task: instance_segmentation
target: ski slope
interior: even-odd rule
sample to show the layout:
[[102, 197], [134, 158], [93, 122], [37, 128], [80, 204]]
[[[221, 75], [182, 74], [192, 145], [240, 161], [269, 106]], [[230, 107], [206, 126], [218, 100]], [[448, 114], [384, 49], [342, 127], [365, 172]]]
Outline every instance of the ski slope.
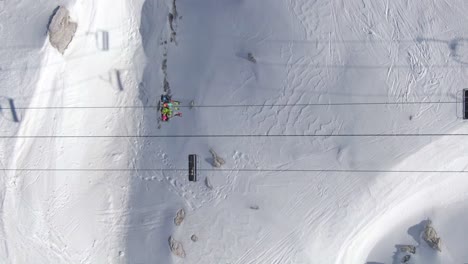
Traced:
[[[463, 234], [467, 233], [467, 164], [466, 124], [461, 118], [461, 92], [467, 82], [468, 44], [465, 38], [468, 6], [464, 1], [418, 1], [272, 0], [267, 3], [255, 1], [113, 0], [88, 1], [4, 0], [0, 7], [0, 102], [1, 112], [0, 165], [4, 168], [0, 183], [1, 211], [0, 224], [0, 259], [2, 263], [232, 263], [240, 264], [305, 263], [401, 263], [394, 258], [397, 245], [411, 244], [419, 247], [411, 263], [463, 263], [468, 261]], [[50, 45], [46, 33], [49, 17], [58, 4], [66, 6], [78, 27], [75, 37], [63, 56]], [[196, 108], [182, 107], [183, 116], [159, 125], [154, 107], [166, 88], [186, 107], [193, 99]], [[430, 218], [442, 240], [442, 253], [431, 250], [419, 236], [421, 223]], [[187, 182], [187, 154], [197, 153], [201, 162], [199, 182]], [[167, 243], [169, 235], [182, 243], [187, 257], [182, 259], [172, 254]], [[221, 170], [210, 167], [210, 147], [227, 161]], [[109, 51], [100, 50], [97, 38], [102, 31], [109, 32]], [[183, 207], [187, 214], [181, 226], [174, 226], [174, 215]], [[158, 137], [120, 137], [134, 135], [152, 135]], [[184, 135], [188, 137], [164, 137], [170, 135]], [[250, 52], [256, 62], [247, 59]], [[194, 233], [199, 241], [190, 241]]]

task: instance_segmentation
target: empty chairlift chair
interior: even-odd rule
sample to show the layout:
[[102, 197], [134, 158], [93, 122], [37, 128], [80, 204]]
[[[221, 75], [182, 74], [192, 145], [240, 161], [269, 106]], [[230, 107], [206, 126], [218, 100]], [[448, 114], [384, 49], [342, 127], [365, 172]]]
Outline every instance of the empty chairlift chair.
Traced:
[[191, 154], [188, 156], [189, 166], [189, 181], [193, 181], [196, 182], [197, 180], [198, 173], [197, 170], [197, 155], [195, 154]]
[[468, 89], [464, 89], [463, 92], [463, 119], [468, 119]]

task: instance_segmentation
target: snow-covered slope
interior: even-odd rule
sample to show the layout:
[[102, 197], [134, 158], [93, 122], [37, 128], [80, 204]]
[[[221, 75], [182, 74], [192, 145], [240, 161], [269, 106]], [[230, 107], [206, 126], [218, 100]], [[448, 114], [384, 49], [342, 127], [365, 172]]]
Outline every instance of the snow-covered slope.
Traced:
[[[132, 176], [125, 172], [59, 171], [63, 169], [83, 169], [126, 168], [135, 158], [132, 142], [108, 138], [27, 138], [31, 136], [70, 135], [86, 135], [137, 134], [137, 122], [132, 112], [116, 109], [100, 109], [93, 111], [78, 109], [17, 109], [18, 123], [11, 122], [9, 106], [6, 98], [2, 103], [2, 135], [13, 135], [26, 138], [3, 138], [2, 143], [5, 148], [2, 163], [4, 168], [33, 169], [45, 169], [49, 171], [5, 171], [2, 186], [2, 263], [115, 263], [120, 257], [125, 238], [120, 226], [124, 225], [129, 185]], [[74, 39], [63, 57], [48, 43], [46, 32], [49, 18], [58, 3], [23, 1], [17, 3], [7, 1], [1, 18], [12, 26], [4, 27], [2, 34], [11, 38], [11, 43], [2, 50], [2, 96], [12, 98], [17, 107], [50, 107], [131, 105], [136, 93], [137, 76], [131, 71], [133, 55], [138, 46], [134, 41], [138, 32], [137, 25], [132, 25], [135, 16], [126, 1], [101, 2], [83, 1], [68, 4], [72, 19], [78, 23], [78, 29]], [[95, 33], [99, 30], [108, 30], [111, 39], [109, 52], [98, 51]], [[14, 22], [11, 13], [25, 12], [24, 16], [32, 18], [26, 22]], [[123, 89], [115, 80], [116, 71], [120, 72]], [[21, 30], [27, 27], [35, 36]], [[107, 12], [111, 7], [114, 13]]]
[[[7, 170], [1, 180], [2, 204], [0, 258], [5, 263], [187, 263], [400, 263], [393, 258], [396, 244], [420, 244], [414, 263], [460, 263], [468, 261], [462, 235], [467, 232], [465, 173], [452, 173], [448, 171], [464, 171], [467, 163], [465, 136], [441, 136], [453, 133], [463, 134], [468, 132], [460, 118], [460, 93], [466, 82], [467, 44], [464, 38], [467, 6], [464, 1], [347, 1], [273, 0], [268, 2], [215, 0], [197, 1], [142, 0], [132, 1], [116, 0], [54, 2], [25, 0], [17, 2], [5, 0], [0, 11], [0, 35], [4, 41], [0, 49], [1, 135], [20, 136], [0, 139], [2, 167], [9, 169], [48, 169], [43, 171]], [[47, 20], [57, 4], [67, 5], [79, 31], [63, 56], [48, 44], [46, 33]], [[159, 126], [154, 106], [166, 88], [187, 107], [192, 99], [199, 108], [182, 108], [183, 116]], [[443, 242], [442, 253], [432, 252], [415, 233], [419, 222], [431, 218]], [[198, 183], [187, 182], [187, 154], [199, 154], [202, 169]], [[148, 108], [92, 108], [18, 109], [19, 122], [15, 123], [9, 110], [11, 98], [17, 107], [144, 106]], [[214, 137], [182, 137], [172, 138], [92, 137], [116, 135], [218, 135]], [[169, 235], [181, 242], [186, 253], [184, 260], [172, 255], [168, 246]], [[211, 170], [209, 148], [214, 149], [227, 161], [222, 170]], [[109, 31], [110, 51], [101, 51], [96, 44], [96, 31]], [[173, 217], [180, 208], [185, 208], [186, 217], [181, 226], [174, 226]], [[30, 137], [51, 135], [88, 136], [84, 137]], [[23, 12], [27, 20], [12, 16], [16, 12]], [[378, 134], [409, 134], [413, 136], [383, 136]], [[318, 136], [274, 136], [270, 135], [322, 135]], [[199, 241], [190, 241], [194, 233]], [[250, 52], [256, 61], [248, 60]]]

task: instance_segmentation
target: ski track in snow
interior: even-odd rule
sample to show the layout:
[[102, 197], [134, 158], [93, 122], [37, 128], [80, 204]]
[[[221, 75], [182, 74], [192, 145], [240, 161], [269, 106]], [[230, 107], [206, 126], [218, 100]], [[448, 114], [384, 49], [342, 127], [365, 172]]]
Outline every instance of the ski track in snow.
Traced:
[[[327, 188], [317, 190], [323, 200], [316, 203], [321, 205], [320, 212], [326, 212], [335, 208], [343, 208], [335, 213], [329, 212], [325, 214], [303, 213], [309, 216], [301, 220], [297, 227], [282, 234], [275, 228], [266, 227], [264, 233], [247, 252], [242, 255], [235, 263], [307, 263], [292, 261], [295, 249], [291, 248], [291, 244], [300, 244], [299, 234], [329, 233], [327, 237], [336, 236], [332, 229], [345, 230], [342, 223], [329, 223], [325, 231], [318, 231], [329, 219], [346, 219], [346, 215], [353, 212], [350, 208], [358, 210], [349, 193], [353, 188], [352, 184], [341, 190], [348, 193], [338, 200], [334, 199], [326, 205], [327, 199], [332, 199]], [[410, 44], [414, 48], [406, 53], [408, 57], [400, 57], [399, 44], [395, 41], [387, 47], [384, 40], [382, 43], [360, 50], [379, 57], [383, 48], [386, 55], [384, 65], [389, 65], [388, 70], [384, 72], [389, 89], [381, 89], [385, 98], [407, 101], [416, 100], [430, 100], [439, 86], [441, 75], [434, 72], [429, 73], [428, 69], [437, 62], [430, 56], [433, 52], [428, 44]], [[336, 50], [340, 40], [336, 39], [336, 43], [329, 43], [327, 56], [321, 55], [326, 49], [320, 46], [313, 51], [320, 53], [299, 57], [297, 44], [289, 44], [288, 48], [283, 48], [281, 53], [287, 67], [286, 84], [282, 96], [264, 103], [271, 104], [277, 102], [281, 98], [286, 98], [286, 103], [295, 103], [305, 97], [304, 91], [310, 89], [320, 92], [327, 89], [321, 82], [329, 83], [338, 82], [339, 75], [331, 75], [328, 69], [312, 69], [302, 66], [315, 61], [326, 61], [330, 64], [346, 62], [346, 58], [338, 54], [344, 54], [346, 50]], [[259, 123], [257, 133], [284, 133], [299, 123], [301, 119], [301, 111], [294, 113], [289, 109], [283, 108], [275, 110], [264, 107], [250, 112], [244, 111], [245, 115], [252, 119], [252, 123]], [[362, 14], [364, 18], [357, 17], [357, 21], [362, 21], [361, 25], [352, 31], [359, 34], [371, 32], [378, 39], [375, 41], [409, 37], [411, 30], [402, 30], [399, 22], [392, 18], [394, 7], [387, 2], [385, 5], [371, 8], [380, 8], [387, 16], [387, 21], [393, 21], [393, 29], [386, 32], [398, 32], [402, 35], [387, 36], [382, 34], [382, 29], [373, 29], [373, 18], [366, 16], [373, 11], [354, 12], [353, 8], [345, 8], [345, 19], [349, 20], [349, 24], [355, 26], [356, 14]], [[327, 124], [333, 129], [334, 124], [340, 124], [339, 128], [348, 127], [346, 117], [341, 120], [336, 115], [332, 120], [320, 121], [316, 119], [308, 120], [310, 130], [315, 125], [319, 129]], [[290, 209], [285, 211], [283, 215], [290, 215], [295, 212], [307, 212], [300, 205], [311, 199], [297, 191], [297, 199], [292, 205], [284, 206]], [[319, 24], [316, 19], [313, 23], [302, 22], [306, 37], [317, 36], [313, 34]], [[331, 24], [335, 27], [339, 27], [337, 16], [337, 6], [344, 7], [344, 3], [333, 2], [331, 12]], [[296, 2], [292, 8], [298, 18], [310, 8], [311, 1], [301, 7], [300, 3]], [[423, 118], [427, 116], [437, 114], [429, 107], [423, 106], [415, 116]], [[346, 263], [353, 258], [348, 255], [336, 263]], [[310, 190], [317, 183], [313, 182], [304, 186], [304, 191]], [[407, 154], [399, 153], [396, 160], [402, 160]], [[268, 179], [268, 186], [275, 186], [274, 179]], [[398, 184], [392, 192], [397, 194], [402, 191], [396, 187], [404, 184]], [[449, 130], [453, 125], [447, 124], [440, 128]], [[356, 189], [360, 188], [361, 180], [356, 179]], [[356, 263], [363, 260], [363, 256], [349, 263]], [[374, 195], [372, 201], [384, 202]], [[379, 140], [375, 139], [368, 143], [379, 144]], [[306, 133], [310, 131], [299, 129], [298, 133]], [[364, 4], [365, 8], [372, 6], [370, 2]], [[340, 193], [338, 188], [331, 193]], [[277, 215], [282, 215], [284, 211], [278, 211]], [[427, 126], [434, 126], [431, 120]], [[405, 63], [409, 66], [400, 69]], [[373, 193], [368, 188], [366, 193]], [[317, 15], [321, 18], [327, 15]], [[269, 222], [276, 222], [270, 218]], [[293, 49], [296, 54], [293, 58]], [[402, 79], [402, 74], [407, 76]], [[356, 10], [363, 7], [359, 6]]]
[[[349, 195], [339, 195], [340, 199], [332, 199], [333, 195], [342, 191], [349, 192], [354, 187], [358, 189], [361, 181], [357, 179], [356, 185], [351, 185], [331, 191], [329, 187], [323, 187], [323, 182], [313, 181], [303, 186], [284, 206], [279, 212], [275, 212], [277, 221], [273, 215], [267, 226], [256, 231], [260, 236], [247, 252], [235, 257], [235, 251], [225, 247], [222, 251], [223, 255], [213, 254], [211, 250], [199, 254], [200, 258], [192, 255], [194, 263], [206, 256], [218, 261], [232, 257], [236, 259], [236, 263], [305, 263], [300, 257], [294, 259], [295, 254], [300, 254], [297, 248], [290, 246], [302, 243], [307, 244], [304, 237], [308, 234], [315, 234], [329, 220], [335, 218], [346, 218], [347, 213], [352, 213], [345, 208], [355, 207], [352, 202], [348, 200]], [[328, 55], [324, 55], [327, 46], [317, 45], [312, 53], [302, 58], [295, 44], [289, 44], [282, 48], [282, 56], [286, 64], [287, 69], [283, 93], [279, 98], [267, 100], [265, 104], [275, 103], [284, 98], [290, 103], [302, 102], [308, 96], [304, 91], [320, 93], [327, 90], [326, 84], [332, 82], [338, 82], [339, 75], [332, 73], [327, 69], [309, 69], [303, 65], [312, 64], [316, 61], [326, 61], [330, 64], [337, 63], [343, 63], [345, 58], [341, 56], [346, 50], [338, 50], [331, 41], [328, 45]], [[285, 132], [320, 133], [324, 127], [330, 126], [329, 132], [333, 132], [334, 124], [341, 124], [337, 128], [342, 130], [346, 121], [333, 116], [331, 120], [305, 119], [309, 130], [288, 131], [308, 115], [302, 108], [298, 113], [292, 113], [290, 109], [280, 108], [274, 111], [265, 107], [253, 111], [243, 111], [245, 115], [249, 116], [253, 123], [260, 124], [255, 132], [280, 133]], [[427, 66], [430, 62], [427, 56], [428, 50], [418, 48], [414, 53], [408, 51], [408, 60], [404, 61], [410, 65], [406, 84], [400, 84], [402, 70], [394, 70], [390, 65], [387, 72], [390, 89], [384, 93], [386, 97], [407, 100], [411, 99], [412, 92], [411, 88], [414, 83], [425, 79], [427, 75]], [[166, 180], [170, 183], [174, 192], [188, 202], [191, 209], [202, 208], [206, 204], [214, 203], [221, 206], [220, 199], [227, 199], [226, 194], [232, 193], [232, 188], [221, 188], [210, 198], [200, 200], [200, 196], [188, 196], [189, 189], [194, 187], [182, 183], [178, 183], [173, 176], [166, 176]], [[231, 214], [215, 214], [213, 229], [217, 231], [217, 227], [230, 226], [230, 232], [216, 235], [211, 232], [210, 240], [216, 241], [217, 236], [222, 241], [229, 241], [232, 232], [239, 239], [246, 239], [255, 230], [250, 230], [249, 234], [244, 233], [247, 227], [240, 223], [250, 223], [255, 220], [248, 218], [231, 224], [225, 220], [238, 217]], [[305, 218], [300, 220], [295, 228], [279, 231], [275, 224], [280, 225], [282, 221], [288, 221], [281, 218], [282, 215], [287, 216], [296, 212], [304, 212]], [[298, 18], [327, 17], [323, 14], [311, 15], [312, 2], [305, 3], [294, 2], [292, 9]], [[248, 156], [237, 151], [234, 157], [236, 166], [249, 167], [245, 164], [259, 164], [259, 160], [250, 160], [249, 156], [255, 157], [262, 154], [257, 151]], [[307, 39], [314, 36], [314, 32], [319, 26], [318, 19], [302, 22]], [[315, 197], [321, 200], [319, 213], [313, 213], [313, 209], [307, 209], [310, 196]], [[334, 8], [330, 11], [332, 23], [338, 29], [337, 8], [344, 3], [329, 3]], [[334, 227], [343, 228], [341, 224], [330, 224], [325, 230], [320, 232], [327, 237], [336, 236], [331, 231]], [[391, 60], [391, 66], [402, 62], [391, 47], [387, 55]], [[177, 168], [169, 160], [166, 153], [159, 152], [159, 156], [166, 167]], [[368, 16], [363, 18], [364, 27], [355, 30], [356, 32], [372, 30]], [[234, 93], [240, 93], [253, 78], [248, 77]], [[424, 95], [436, 90], [437, 86], [416, 94], [417, 96]], [[227, 182], [245, 185], [239, 175], [234, 180]], [[275, 179], [268, 179], [269, 184], [264, 186], [275, 186]], [[372, 48], [371, 52], [375, 55], [379, 54], [379, 49]], [[386, 12], [390, 17], [391, 9], [387, 3]], [[229, 248], [243, 247], [238, 244], [231, 244]], [[435, 83], [438, 79], [429, 79], [427, 83]], [[199, 188], [198, 195], [207, 191]], [[309, 191], [317, 187], [317, 194]], [[343, 208], [335, 213], [332, 208]], [[396, 22], [394, 31], [400, 31]], [[352, 10], [346, 9], [346, 13], [353, 14]], [[321, 143], [327, 149], [331, 148], [327, 144]], [[197, 206], [193, 207], [194, 200], [198, 201]], [[278, 186], [287, 182], [280, 180]], [[399, 154], [401, 160], [405, 154]], [[371, 196], [377, 201], [376, 195]], [[320, 94], [319, 99], [325, 98]], [[181, 173], [177, 178], [183, 177]], [[210, 248], [208, 243], [205, 248]]]
[[[6, 228], [8, 259], [12, 263], [31, 262], [33, 258], [35, 263], [74, 263], [78, 261], [112, 263], [123, 233], [114, 229], [122, 219], [117, 213], [107, 221], [99, 219], [99, 211], [125, 207], [125, 193], [115, 192], [126, 180], [115, 175], [112, 184], [104, 184], [106, 178], [111, 175], [92, 175], [56, 172], [52, 173], [10, 172], [3, 210], [5, 227], [16, 225], [19, 219], [18, 228]], [[78, 103], [91, 105], [113, 101], [114, 92], [94, 77], [93, 68], [109, 71], [118, 65], [122, 50], [117, 54], [115, 50], [105, 55], [97, 55], [94, 36], [87, 33], [96, 31], [96, 26], [116, 28], [114, 22], [124, 18], [120, 3], [114, 3], [114, 12], [118, 15], [103, 22], [100, 18], [105, 5], [78, 3], [70, 5], [72, 19], [79, 21], [78, 32], [63, 58], [47, 43], [42, 48], [44, 58], [37, 68], [33, 63], [30, 69], [39, 71], [38, 79], [32, 92], [26, 93], [30, 99], [29, 106], [58, 106]], [[85, 149], [78, 145], [82, 142], [51, 139], [38, 140], [24, 139], [17, 139], [11, 160], [6, 168], [85, 168], [100, 167], [104, 164], [109, 165], [105, 152], [117, 153], [107, 146], [108, 142], [93, 142]], [[62, 110], [46, 111], [31, 111], [24, 112], [17, 135], [40, 135], [98, 133], [112, 127], [117, 131], [123, 128], [116, 125], [115, 112], [89, 114]], [[111, 47], [119, 44], [119, 34], [123, 33], [122, 28], [111, 32]], [[23, 106], [27, 106], [26, 101], [20, 100]], [[96, 124], [95, 129], [91, 126], [85, 129], [90, 124]], [[95, 56], [87, 56], [91, 51]], [[31, 254], [23, 254], [31, 249]], [[47, 20], [50, 13], [45, 12]], [[133, 129], [129, 129], [126, 133], [131, 133]], [[89, 203], [95, 197], [94, 204]], [[89, 96], [94, 95], [97, 100]]]

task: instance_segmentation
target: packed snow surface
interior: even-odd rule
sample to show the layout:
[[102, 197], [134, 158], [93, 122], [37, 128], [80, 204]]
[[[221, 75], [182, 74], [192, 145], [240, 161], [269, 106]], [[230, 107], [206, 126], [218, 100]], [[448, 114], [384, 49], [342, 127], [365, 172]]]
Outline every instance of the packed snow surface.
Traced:
[[[0, 166], [4, 168], [0, 183], [0, 263], [226, 263], [237, 264], [310, 263], [325, 264], [400, 263], [396, 256], [397, 245], [416, 245], [416, 252], [409, 263], [468, 263], [465, 235], [468, 231], [468, 159], [467, 124], [461, 118], [461, 93], [468, 80], [467, 1], [407, 0], [276, 0], [264, 1], [218, 0], [191, 1], [183, 0], [67, 0], [0, 0]], [[50, 45], [46, 31], [50, 17], [59, 4], [70, 11], [70, 20], [77, 23], [76, 33], [63, 55]], [[170, 91], [182, 104], [183, 117], [159, 124], [155, 107], [161, 94]], [[429, 218], [442, 241], [441, 252], [433, 250], [420, 238], [422, 227]], [[200, 162], [199, 182], [187, 181], [187, 154], [198, 154]], [[212, 168], [211, 148], [226, 162], [219, 168]], [[203, 135], [199, 137], [132, 137], [136, 135]], [[180, 257], [171, 252], [169, 241], [181, 252]]]

